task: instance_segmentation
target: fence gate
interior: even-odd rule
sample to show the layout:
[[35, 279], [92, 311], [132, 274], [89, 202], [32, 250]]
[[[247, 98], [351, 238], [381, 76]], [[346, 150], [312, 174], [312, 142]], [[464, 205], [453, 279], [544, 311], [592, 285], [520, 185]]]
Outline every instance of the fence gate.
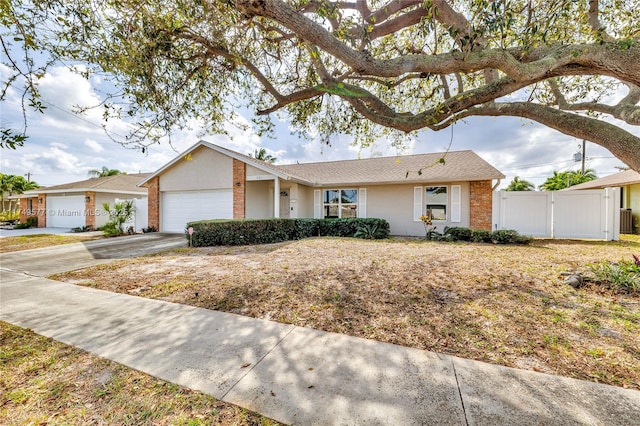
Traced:
[[496, 191], [493, 195], [493, 230], [504, 229], [514, 229], [524, 235], [548, 238], [578, 238], [608, 240], [618, 240], [620, 229], [620, 188], [608, 188], [600, 190], [548, 191], [526, 191], [518, 192]]

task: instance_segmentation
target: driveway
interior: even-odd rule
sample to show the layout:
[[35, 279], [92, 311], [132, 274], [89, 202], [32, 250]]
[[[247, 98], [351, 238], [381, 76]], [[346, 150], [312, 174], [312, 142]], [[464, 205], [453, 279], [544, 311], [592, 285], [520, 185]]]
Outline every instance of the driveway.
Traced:
[[2, 268], [26, 273], [37, 276], [46, 276], [56, 273], [83, 268], [119, 259], [142, 256], [174, 248], [187, 247], [187, 242], [183, 234], [172, 234], [150, 233], [139, 235], [127, 236], [54, 246], [44, 248], [0, 254], [0, 264]]
[[0, 237], [9, 237], [42, 234], [67, 235], [78, 235], [80, 234], [70, 232], [70, 228], [55, 228], [49, 227], [47, 228], [38, 228], [16, 229], [4, 229], [0, 228]]

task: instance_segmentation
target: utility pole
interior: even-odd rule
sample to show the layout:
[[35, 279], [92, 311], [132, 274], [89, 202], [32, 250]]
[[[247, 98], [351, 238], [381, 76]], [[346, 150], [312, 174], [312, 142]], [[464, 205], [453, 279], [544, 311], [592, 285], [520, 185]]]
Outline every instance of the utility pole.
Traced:
[[30, 182], [31, 174], [30, 172], [27, 173], [23, 175], [27, 177], [27, 182]]
[[582, 144], [582, 165], [581, 169], [582, 171], [582, 175], [584, 175], [585, 171], [585, 167], [586, 149], [586, 140], [583, 139]]

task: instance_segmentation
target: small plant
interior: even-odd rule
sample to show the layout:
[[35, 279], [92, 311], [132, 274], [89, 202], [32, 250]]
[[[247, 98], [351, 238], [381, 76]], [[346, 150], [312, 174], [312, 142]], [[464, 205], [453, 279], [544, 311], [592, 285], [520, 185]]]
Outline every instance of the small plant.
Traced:
[[150, 227], [142, 228], [142, 232], [144, 233], [148, 233], [157, 232], [157, 228], [153, 226], [148, 226]]
[[20, 215], [20, 214], [19, 210], [5, 210], [7, 211], [2, 211], [0, 214], [0, 222], [6, 222], [13, 223], [19, 221]]
[[595, 277], [592, 281], [610, 288], [628, 293], [635, 293], [640, 292], [640, 264], [636, 263], [637, 258], [634, 254], [634, 261], [623, 261], [616, 263], [602, 262], [594, 265], [590, 265], [590, 268]]
[[107, 223], [99, 229], [103, 231], [104, 235], [108, 237], [113, 237], [117, 236], [122, 235], [123, 232], [120, 230], [114, 222], [107, 222]]
[[30, 227], [37, 227], [38, 225], [38, 217], [36, 216], [31, 216], [27, 218], [25, 222]]
[[418, 218], [422, 221], [425, 228], [425, 235], [426, 239], [431, 240], [441, 240], [442, 234], [437, 231], [435, 226], [432, 223], [432, 218], [427, 215], [423, 215]]
[[17, 223], [13, 225], [13, 229], [26, 229], [30, 228], [30, 225], [27, 223]]
[[382, 239], [387, 237], [386, 233], [376, 224], [364, 224], [359, 227], [354, 235], [355, 238], [370, 239]]
[[93, 227], [89, 225], [90, 226], [84, 226], [71, 228], [71, 232], [75, 233], [88, 232], [93, 231]]
[[103, 203], [102, 207], [109, 216], [109, 221], [105, 226], [103, 230], [107, 236], [113, 236], [122, 235], [124, 232], [124, 224], [132, 218], [135, 212], [134, 202], [131, 200], [114, 203], [113, 207], [107, 202]]

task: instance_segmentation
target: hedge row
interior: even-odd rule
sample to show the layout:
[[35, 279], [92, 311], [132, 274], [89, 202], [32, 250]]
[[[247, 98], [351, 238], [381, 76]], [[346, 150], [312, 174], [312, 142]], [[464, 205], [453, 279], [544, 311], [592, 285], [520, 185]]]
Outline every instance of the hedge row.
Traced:
[[[196, 247], [227, 245], [238, 245], [265, 244], [307, 238], [315, 236], [326, 236], [349, 237], [359, 236], [365, 238], [387, 238], [389, 234], [389, 225], [386, 220], [373, 218], [350, 218], [348, 219], [272, 219], [250, 220], [217, 220], [190, 222], [186, 225], [193, 228], [192, 245]], [[185, 233], [188, 239], [190, 234]]]
[[529, 244], [533, 239], [529, 237], [520, 235], [516, 230], [497, 230], [492, 232], [487, 230], [474, 230], [464, 227], [445, 227], [445, 228], [442, 234], [438, 234], [432, 239], [448, 241], [466, 241], [486, 243], [505, 244]]

